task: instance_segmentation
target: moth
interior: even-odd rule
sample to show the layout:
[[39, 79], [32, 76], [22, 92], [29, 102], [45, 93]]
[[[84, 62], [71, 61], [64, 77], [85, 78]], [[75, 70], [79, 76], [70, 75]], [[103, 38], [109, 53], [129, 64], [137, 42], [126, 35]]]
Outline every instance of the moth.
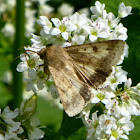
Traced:
[[80, 45], [76, 45], [63, 48], [60, 46], [52, 46], [41, 49], [38, 53], [40, 57], [40, 58], [44, 60], [44, 71], [47, 75], [48, 73], [48, 69], [54, 80], [56, 86], [59, 93], [60, 98], [65, 111], [68, 115], [68, 116], [72, 117], [80, 113], [83, 109], [86, 104], [90, 101], [91, 97], [91, 88], [96, 88], [103, 84], [111, 73], [112, 71], [112, 66], [115, 66], [118, 62], [123, 54], [124, 50], [125, 42], [121, 40], [111, 40], [109, 41], [105, 41]]

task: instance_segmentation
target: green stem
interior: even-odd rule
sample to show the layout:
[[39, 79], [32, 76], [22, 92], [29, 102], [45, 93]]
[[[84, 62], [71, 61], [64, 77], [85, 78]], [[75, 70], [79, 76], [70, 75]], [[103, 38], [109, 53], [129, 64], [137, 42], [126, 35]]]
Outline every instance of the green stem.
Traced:
[[[16, 0], [16, 27], [15, 40], [13, 48], [13, 58], [15, 58], [19, 56], [20, 56], [21, 51], [19, 51], [19, 49], [23, 48], [24, 42], [24, 25], [25, 15], [25, 11], [24, 0]], [[16, 69], [16, 68], [20, 61], [20, 59], [17, 59], [12, 63], [11, 68], [12, 66], [13, 82], [12, 89], [13, 87], [13, 96], [14, 96], [12, 101], [11, 102], [12, 108], [16, 108], [20, 106], [22, 99], [22, 91], [23, 87], [22, 82], [22, 73], [17, 72]]]

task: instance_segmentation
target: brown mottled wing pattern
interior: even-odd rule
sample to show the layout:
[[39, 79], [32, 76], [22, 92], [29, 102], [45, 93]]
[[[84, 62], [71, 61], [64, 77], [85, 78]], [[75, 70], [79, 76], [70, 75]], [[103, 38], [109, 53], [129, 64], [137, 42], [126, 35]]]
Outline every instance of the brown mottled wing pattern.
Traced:
[[97, 87], [105, 82], [106, 78], [109, 76], [112, 71], [112, 66], [116, 65], [120, 59], [121, 55], [122, 55], [124, 50], [125, 42], [120, 40], [109, 40], [111, 41], [106, 41], [95, 43], [86, 44], [82, 45], [77, 45], [69, 47], [64, 48], [72, 59], [73, 59], [73, 64], [75, 68], [78, 72], [88, 84], [93, 86], [96, 87]]
[[[48, 67], [51, 74], [54, 80], [56, 86], [58, 90], [60, 98], [66, 113], [71, 117], [76, 115], [80, 113], [87, 102], [90, 100], [91, 96], [90, 87], [79, 79], [80, 77], [77, 72], [73, 65], [72, 60], [65, 50], [59, 46], [52, 46], [48, 48], [46, 48], [40, 52], [40, 56], [44, 59], [44, 68], [47, 68]], [[43, 70], [46, 71], [45, 69]]]
[[[82, 93], [86, 95], [87, 94], [88, 94], [88, 86], [83, 83], [79, 83], [78, 81], [73, 79], [73, 78], [69, 76], [71, 75], [67, 75], [65, 70], [63, 69], [60, 71], [59, 72], [54, 68], [50, 66], [49, 65], [49, 69], [51, 73], [54, 80], [56, 86], [59, 93], [60, 98], [64, 108], [65, 112], [71, 117], [76, 115], [80, 113], [85, 105], [86, 101], [81, 95]], [[87, 90], [86, 91], [82, 91], [83, 86], [84, 87], [87, 88]]]

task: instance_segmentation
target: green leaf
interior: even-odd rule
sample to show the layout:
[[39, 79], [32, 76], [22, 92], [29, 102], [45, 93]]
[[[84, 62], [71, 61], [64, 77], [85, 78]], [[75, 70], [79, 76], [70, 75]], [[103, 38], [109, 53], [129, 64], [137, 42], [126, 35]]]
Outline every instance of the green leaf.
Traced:
[[70, 117], [64, 112], [63, 115], [63, 120], [61, 126], [61, 132], [63, 136], [67, 138], [79, 129], [83, 126], [83, 123], [81, 119], [82, 118]]
[[125, 26], [128, 30], [128, 36], [127, 43], [129, 46], [129, 54], [127, 59], [125, 59], [123, 64], [124, 68], [123, 69], [127, 71], [128, 71], [128, 77], [132, 78], [132, 82], [134, 82], [131, 84], [135, 85], [139, 82], [140, 78], [140, 48], [140, 20], [136, 20], [139, 19], [140, 19], [140, 10], [138, 8], [134, 8], [132, 11], [133, 14], [130, 16], [129, 16], [123, 20], [124, 27]]

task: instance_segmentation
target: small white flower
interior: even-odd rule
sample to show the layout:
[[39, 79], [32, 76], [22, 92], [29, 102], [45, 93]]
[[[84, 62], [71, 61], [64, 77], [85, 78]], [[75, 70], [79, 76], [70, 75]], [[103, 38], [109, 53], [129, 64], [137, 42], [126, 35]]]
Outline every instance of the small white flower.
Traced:
[[72, 24], [76, 25], [77, 28], [75, 29], [80, 28], [80, 29], [85, 25], [87, 25], [89, 20], [86, 16], [86, 14], [81, 14], [81, 15], [77, 13], [73, 14], [70, 18], [70, 22], [69, 20], [70, 24]]
[[113, 71], [111, 75], [111, 77], [110, 75], [102, 86], [103, 87], [109, 86], [112, 90], [115, 90], [118, 85], [119, 84], [120, 84], [127, 81], [127, 72], [123, 70], [122, 70], [121, 66], [116, 66], [114, 70], [113, 68]]
[[42, 15], [48, 15], [55, 10], [54, 9], [54, 8], [49, 5], [44, 4], [40, 4], [42, 5], [39, 5], [39, 14]]
[[97, 17], [101, 17], [105, 7], [105, 4], [102, 4], [98, 1], [96, 1], [95, 4], [95, 6], [90, 7], [91, 12], [94, 14], [95, 18]]
[[57, 89], [54, 83], [53, 83], [48, 87], [47, 91], [50, 92], [51, 92], [52, 97], [55, 99], [59, 98], [59, 94]]
[[38, 36], [33, 34], [30, 35], [32, 35], [31, 42], [35, 45], [33, 46], [37, 46], [39, 48], [42, 46], [44, 46], [44, 38], [42, 36]]
[[14, 112], [11, 110], [10, 109], [8, 106], [6, 107], [5, 108], [0, 116], [5, 120], [5, 119], [9, 120], [7, 119], [12, 119], [16, 118], [19, 114], [19, 110], [17, 109], [14, 110]]
[[72, 15], [74, 11], [74, 7], [73, 7], [70, 5], [66, 3], [64, 3], [58, 8], [58, 12], [61, 16], [65, 16]]
[[52, 24], [46, 16], [40, 16], [38, 20], [37, 19], [37, 23], [43, 27], [44, 26], [46, 26], [51, 29], [52, 28]]
[[122, 40], [126, 40], [127, 38], [127, 28], [123, 27], [123, 24], [121, 23], [117, 25], [114, 31], [117, 36], [118, 39]]
[[19, 63], [17, 67], [17, 71], [20, 72], [26, 71], [26, 70], [30, 68], [34, 68], [37, 64], [36, 62], [39, 62], [37, 61], [38, 59], [37, 55], [30, 55], [30, 59], [29, 56], [26, 54], [21, 54], [20, 57], [20, 59], [23, 61]]
[[104, 115], [100, 115], [99, 118], [99, 126], [97, 128], [96, 133], [101, 133], [99, 132], [104, 131], [106, 133], [110, 133], [108, 132], [112, 130], [111, 129], [116, 127], [116, 120], [113, 116], [102, 114]]
[[33, 34], [35, 31], [35, 26], [34, 28], [36, 21], [35, 13], [37, 12], [29, 7], [26, 7], [25, 10], [25, 15], [26, 19], [25, 26], [26, 32], [25, 33], [26, 37], [30, 37], [32, 32]]
[[30, 118], [30, 124], [26, 125], [27, 130], [28, 134], [30, 140], [39, 139], [43, 138], [45, 133], [43, 133], [45, 132], [41, 130], [38, 126], [40, 123], [39, 119], [33, 116], [33, 117]]
[[73, 24], [70, 24], [69, 21], [68, 17], [66, 17], [61, 20], [63, 21], [58, 20], [60, 19], [54, 18], [51, 19], [53, 23], [55, 26], [56, 27], [52, 29], [51, 34], [53, 35], [57, 35], [61, 33], [62, 37], [66, 40], [68, 39], [68, 32], [74, 31], [76, 28], [77, 27]]
[[1, 31], [2, 31], [3, 34], [7, 37], [13, 37], [15, 32], [15, 29], [13, 24], [8, 22], [7, 22], [4, 27], [3, 27]]
[[130, 14], [132, 9], [132, 7], [130, 6], [124, 6], [126, 5], [122, 2], [119, 6], [118, 13], [118, 17], [123, 18], [124, 18]]
[[97, 115], [97, 110], [96, 112], [92, 114], [92, 118], [90, 121], [90, 118], [87, 122], [86, 120], [87, 123], [85, 124], [87, 128], [88, 133], [87, 136], [87, 140], [91, 140], [93, 138], [93, 134], [96, 130], [97, 126], [98, 128], [99, 122]]
[[5, 140], [4, 136], [1, 134], [0, 135], [0, 140]]
[[100, 90], [96, 89], [98, 90], [93, 90], [92, 93], [93, 93], [93, 97], [91, 99], [91, 103], [97, 103], [101, 101], [102, 103], [107, 104], [110, 102], [110, 99], [115, 97], [115, 94], [113, 92], [109, 92], [104, 90]]
[[131, 120], [131, 116], [127, 116], [123, 117], [116, 122], [120, 125], [118, 126], [121, 126], [121, 128], [127, 135], [130, 133], [128, 132], [134, 129], [134, 125], [132, 121], [129, 120]]
[[122, 110], [120, 109], [118, 100], [114, 99], [113, 99], [109, 102], [107, 102], [109, 103], [104, 106], [107, 108], [107, 114], [110, 115], [117, 117], [120, 117], [121, 115], [120, 111]]
[[108, 38], [109, 36], [109, 30], [107, 20], [103, 20], [99, 18], [94, 22], [94, 21], [90, 23], [90, 26], [83, 26], [83, 28], [89, 35], [89, 40], [92, 42], [96, 41], [98, 38]]
[[129, 98], [131, 97], [127, 94], [123, 94], [121, 95], [122, 103], [120, 104], [120, 108], [121, 110], [120, 111], [123, 116], [134, 115], [139, 116], [140, 114], [140, 105], [135, 99]]
[[121, 18], [116, 18], [114, 14], [110, 12], [111, 13], [108, 13], [106, 18], [108, 19], [108, 23], [111, 29], [115, 28], [118, 23], [119, 23], [120, 19]]
[[87, 18], [88, 17], [90, 16], [90, 12], [88, 8], [80, 8], [82, 9], [78, 10], [78, 13], [81, 14], [86, 14]]
[[17, 140], [21, 140], [21, 138], [17, 137], [17, 133], [16, 133], [12, 131], [9, 131], [5, 133], [5, 139], [3, 140], [8, 140], [12, 139]]
[[75, 35], [72, 39], [72, 45], [74, 45], [83, 44], [85, 40], [85, 36], [81, 35], [77, 36]]

